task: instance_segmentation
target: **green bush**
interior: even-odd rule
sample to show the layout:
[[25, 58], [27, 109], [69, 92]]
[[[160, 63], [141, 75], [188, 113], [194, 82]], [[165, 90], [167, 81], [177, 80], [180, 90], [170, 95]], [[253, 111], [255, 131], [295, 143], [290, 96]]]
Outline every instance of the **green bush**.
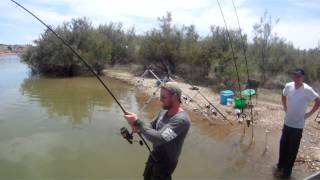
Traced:
[[[221, 88], [238, 89], [238, 79], [235, 69], [235, 65], [226, 29], [219, 26], [211, 26], [209, 35], [203, 36], [198, 35], [195, 25], [184, 25], [178, 26], [173, 24], [171, 12], [158, 19], [158, 26], [140, 35], [135, 35], [134, 27], [126, 31], [121, 23], [107, 23], [94, 28], [87, 18], [74, 19], [53, 29], [88, 61], [97, 72], [101, 73], [107, 64], [113, 65], [133, 63], [143, 65], [154, 65], [155, 71], [178, 75], [190, 82], [195, 83], [205, 82]], [[250, 79], [259, 80], [263, 86], [271, 88], [279, 88], [283, 82], [289, 79], [288, 72], [294, 68], [301, 67], [306, 69], [306, 81], [319, 84], [320, 70], [320, 47], [307, 50], [301, 50], [296, 48], [289, 42], [273, 33], [273, 28], [280, 20], [273, 21], [267, 13], [253, 27], [254, 36], [252, 41], [248, 40], [246, 34], [243, 34], [244, 43], [242, 41], [240, 31], [236, 29], [228, 29], [233, 46], [241, 84], [244, 86], [248, 78], [247, 69], [248, 67]], [[22, 56], [23, 61], [29, 65], [33, 71], [44, 74], [65, 75], [71, 76], [81, 74], [87, 71], [82, 62], [49, 31], [45, 31], [38, 40], [34, 40], [34, 46], [29, 46]], [[247, 67], [242, 47], [243, 43], [247, 52]]]
[[[35, 46], [29, 46], [22, 56], [23, 61], [35, 72], [43, 74], [65, 75], [70, 76], [78, 75], [87, 72], [88, 70], [80, 60], [73, 54], [71, 50], [60, 41], [51, 31], [48, 30], [43, 33], [39, 39], [34, 41]], [[75, 19], [65, 23], [61, 26], [54, 28], [54, 31], [76, 50], [79, 54], [87, 60], [98, 74], [100, 74], [108, 62], [111, 62], [113, 51], [113, 44], [111, 40], [101, 32], [94, 28], [87, 18], [81, 18], [79, 19]]]

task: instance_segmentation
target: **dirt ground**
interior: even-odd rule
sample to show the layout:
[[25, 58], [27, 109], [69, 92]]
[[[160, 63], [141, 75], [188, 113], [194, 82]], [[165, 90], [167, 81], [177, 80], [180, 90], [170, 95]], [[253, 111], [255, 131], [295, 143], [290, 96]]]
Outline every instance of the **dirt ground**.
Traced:
[[[237, 117], [234, 109], [232, 105], [223, 106], [219, 104], [220, 100], [219, 95], [207, 87], [201, 87], [197, 86], [202, 94], [228, 119], [226, 120], [219, 114], [216, 116], [211, 113], [204, 106], [209, 105], [203, 97], [194, 90], [189, 89], [192, 85], [180, 81], [176, 81], [176, 82], [182, 90], [184, 95], [192, 97], [193, 101], [186, 103], [184, 101], [184, 108], [191, 112], [199, 113], [203, 120], [207, 120], [202, 122], [203, 123], [215, 124], [216, 129], [220, 127], [229, 128], [234, 128], [234, 126], [241, 126], [241, 122]], [[284, 113], [281, 103], [281, 90], [272, 91], [263, 89], [258, 89], [258, 98], [254, 97], [252, 98], [252, 102], [254, 105], [253, 112], [254, 128], [262, 129], [269, 132], [270, 135], [275, 134], [280, 134], [283, 125]], [[299, 153], [296, 161], [295, 168], [303, 169], [309, 173], [312, 173], [320, 170], [320, 125], [315, 122], [316, 113], [307, 120], [300, 146]], [[133, 70], [136, 67], [130, 67], [116, 66], [105, 71], [106, 76], [115, 78], [126, 82], [135, 86], [151, 96], [156, 90], [156, 79], [152, 77], [142, 79], [139, 75], [135, 75]], [[154, 100], [159, 97], [159, 91], [157, 91], [154, 96]], [[244, 112], [250, 117], [249, 109]], [[275, 142], [268, 142], [271, 143], [279, 143], [279, 141]]]

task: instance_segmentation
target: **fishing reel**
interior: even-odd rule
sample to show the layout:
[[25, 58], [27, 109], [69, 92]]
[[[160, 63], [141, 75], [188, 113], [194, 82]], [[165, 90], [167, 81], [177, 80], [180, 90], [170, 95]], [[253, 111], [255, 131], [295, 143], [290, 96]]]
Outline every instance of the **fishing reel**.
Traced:
[[210, 114], [214, 114], [212, 115], [217, 116], [217, 112], [216, 111], [210, 104], [206, 104], [205, 107], [207, 109], [207, 113]]
[[243, 115], [241, 110], [239, 109], [235, 109], [234, 112], [238, 119], [242, 118], [241, 115]]
[[130, 144], [133, 144], [133, 142], [137, 142], [138, 143], [142, 146], [143, 146], [143, 144], [142, 140], [134, 140], [133, 133], [133, 132], [130, 133], [126, 127], [122, 127], [120, 130], [120, 132], [123, 138], [127, 140]]
[[235, 113], [237, 117], [239, 123], [242, 124], [244, 120], [248, 128], [252, 123], [250, 119], [249, 119], [247, 114], [242, 110], [238, 109], [235, 109]]

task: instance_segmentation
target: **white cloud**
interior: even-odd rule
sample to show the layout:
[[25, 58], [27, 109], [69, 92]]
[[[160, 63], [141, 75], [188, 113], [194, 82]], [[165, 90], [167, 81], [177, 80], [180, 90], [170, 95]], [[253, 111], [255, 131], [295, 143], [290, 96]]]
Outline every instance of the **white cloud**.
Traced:
[[25, 35], [24, 37], [23, 35], [23, 40], [30, 42], [34, 42], [33, 41], [38, 38], [38, 36], [29, 35]]
[[[157, 25], [157, 18], [165, 15], [167, 11], [172, 12], [174, 23], [187, 25], [194, 24], [200, 33], [205, 36], [209, 31], [210, 25], [217, 25], [224, 26], [220, 11], [215, 0], [133, 0], [88, 0], [33, 0], [31, 4], [25, 4], [28, 8], [51, 25], [57, 25], [65, 21], [75, 17], [80, 17], [87, 16], [92, 20], [94, 25], [100, 24], [111, 21], [122, 21], [125, 27], [135, 26], [136, 30], [141, 33]], [[320, 20], [305, 21], [297, 20], [294, 22], [285, 22], [281, 20], [275, 29], [278, 34], [292, 42], [298, 47], [305, 48], [311, 48], [317, 46], [320, 39], [318, 32], [320, 32]], [[235, 0], [242, 29], [252, 38], [252, 27], [254, 23], [258, 21], [263, 12], [259, 14], [243, 4], [249, 0]], [[23, 11], [7, 4], [3, 0], [0, 4], [0, 15], [19, 21], [34, 23], [34, 20]], [[238, 28], [236, 18], [231, 0], [220, 0], [221, 5], [229, 27], [234, 28]], [[302, 7], [310, 6], [319, 7], [315, 0], [308, 1], [290, 0], [296, 5]], [[60, 9], [54, 9], [57, 4], [61, 5], [66, 8], [62, 11], [67, 13], [61, 13]]]
[[[144, 26], [144, 23], [138, 22], [137, 24], [137, 19], [144, 19], [146, 24], [153, 22], [153, 24], [157, 24], [157, 17], [165, 16], [166, 12], [171, 12], [173, 15], [173, 21], [178, 24], [194, 24], [199, 31], [208, 34], [210, 25], [216, 24], [217, 25], [224, 25], [218, 6], [216, 1], [204, 0], [191, 1], [179, 0], [138, 0], [134, 1], [128, 0], [120, 0], [116, 1], [108, 0], [103, 1], [95, 0], [88, 1], [86, 0], [78, 0], [77, 3], [72, 6], [73, 13], [79, 16], [87, 16], [93, 20], [101, 22], [106, 21], [120, 21], [124, 23], [124, 25], [131, 26], [135, 25], [138, 29], [147, 29], [142, 27], [138, 27], [140, 25]], [[231, 1], [220, 1], [229, 26], [237, 29], [237, 23]], [[248, 9], [242, 8], [238, 9], [239, 17], [241, 21], [243, 28], [249, 32], [251, 31], [254, 18], [250, 14]], [[241, 5], [245, 0], [236, 1], [237, 5]], [[71, 4], [75, 1], [69, 0], [65, 0], [65, 3]]]
[[317, 47], [318, 46], [318, 42], [320, 42], [320, 33], [319, 35], [320, 29], [320, 21], [314, 20], [310, 21], [301, 22], [293, 23], [280, 23], [276, 26], [274, 30], [277, 32], [280, 37], [284, 37], [289, 41], [293, 43], [296, 47], [305, 49]]
[[[24, 11], [19, 7], [10, 2], [6, 4], [1, 4], [0, 2], [0, 8], [1, 16], [12, 20], [13, 21], [18, 21], [15, 23], [22, 23], [20, 22], [27, 23], [33, 23], [36, 21], [28, 13]], [[63, 21], [69, 20], [74, 17], [77, 17], [72, 15], [67, 15], [61, 14], [52, 10], [53, 9], [44, 9], [34, 6], [30, 4], [25, 4], [25, 7], [38, 16], [46, 21], [51, 24], [59, 24]]]
[[305, 1], [299, 0], [291, 0], [294, 4], [302, 8], [316, 9], [320, 9], [320, 5], [319, 0], [309, 0]]

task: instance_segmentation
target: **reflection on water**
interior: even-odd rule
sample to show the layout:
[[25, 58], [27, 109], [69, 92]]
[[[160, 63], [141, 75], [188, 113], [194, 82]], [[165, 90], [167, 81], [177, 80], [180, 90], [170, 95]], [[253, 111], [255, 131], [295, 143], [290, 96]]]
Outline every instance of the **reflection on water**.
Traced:
[[[119, 129], [127, 124], [123, 121], [122, 112], [95, 78], [89, 77], [65, 78], [50, 78], [31, 76], [27, 67], [20, 63], [17, 56], [0, 57], [0, 159], [0, 179], [107, 179], [115, 177], [123, 177], [127, 179], [140, 179], [144, 161], [147, 155], [145, 149], [135, 145], [130, 145], [120, 137]], [[136, 99], [127, 84], [109, 79], [104, 79], [125, 107], [133, 111], [138, 109]], [[73, 128], [75, 124], [81, 128]], [[137, 166], [135, 162], [141, 162]], [[133, 169], [128, 166], [137, 167]]]
[[[63, 78], [51, 78], [31, 76], [27, 67], [20, 63], [17, 56], [0, 57], [0, 179], [67, 179], [126, 179], [130, 180], [141, 179], [144, 163], [147, 157], [147, 149], [138, 145], [130, 145], [120, 136], [119, 129], [123, 126], [128, 126], [122, 116], [122, 112], [95, 78], [89, 77]], [[186, 140], [178, 167], [174, 175], [174, 179], [272, 179], [271, 168], [277, 158], [277, 143], [270, 144], [270, 152], [262, 157], [264, 134], [262, 130], [256, 132], [256, 143], [250, 147], [248, 141], [240, 142], [240, 130], [238, 126], [231, 126], [212, 125], [202, 119], [196, 114], [192, 114], [192, 126]], [[149, 97], [138, 89], [134, 90], [125, 83], [111, 79], [104, 79], [127, 110], [137, 112]], [[159, 104], [156, 97], [142, 113], [149, 119], [158, 112]], [[295, 176], [299, 178], [303, 177], [307, 174], [300, 171], [295, 171]], [[279, 134], [270, 137], [270, 142], [278, 142]]]
[[[46, 108], [48, 112], [49, 117], [51, 118], [55, 116], [62, 117], [64, 116], [69, 118], [74, 124], [79, 124], [85, 119], [92, 120], [92, 114], [95, 107], [101, 107], [110, 108], [113, 104], [114, 106], [114, 102], [111, 98], [102, 87], [96, 79], [92, 78], [81, 77], [73, 78], [56, 78], [34, 77], [26, 78], [21, 85], [21, 91], [23, 95], [30, 97], [30, 100], [39, 102], [41, 106]], [[112, 90], [117, 92], [117, 96], [121, 98], [125, 97], [128, 93], [128, 87], [124, 84], [119, 82], [115, 83], [113, 79], [108, 79], [107, 82], [112, 88]]]

